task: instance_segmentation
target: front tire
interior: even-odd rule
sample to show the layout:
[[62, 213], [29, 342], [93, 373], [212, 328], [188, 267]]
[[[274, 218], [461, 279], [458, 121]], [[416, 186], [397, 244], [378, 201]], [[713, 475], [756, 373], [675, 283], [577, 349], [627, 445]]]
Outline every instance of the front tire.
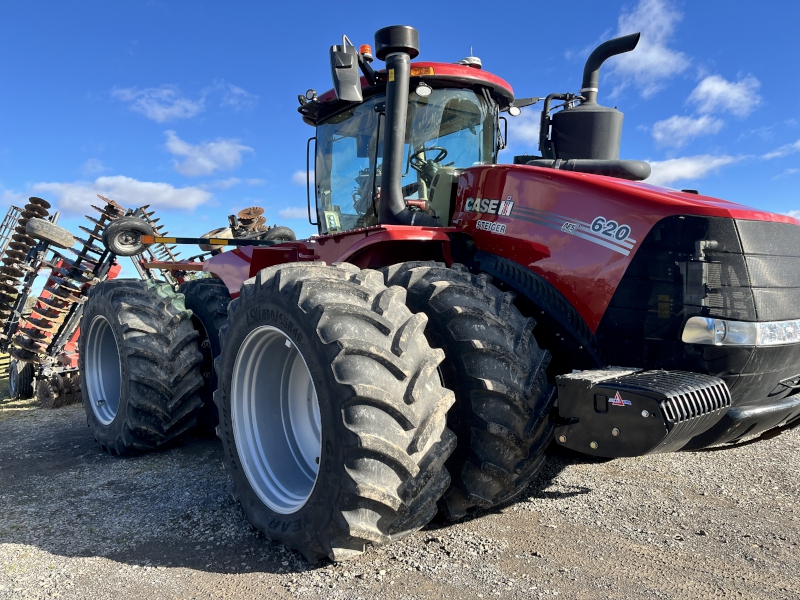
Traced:
[[177, 439], [190, 430], [196, 423], [196, 413], [202, 402], [199, 392], [203, 382], [200, 372], [201, 355], [197, 347], [197, 334], [191, 323], [192, 313], [184, 307], [183, 295], [175, 293], [169, 284], [147, 280], [114, 280], [100, 283], [91, 288], [84, 310], [81, 335], [79, 339], [79, 363], [82, 398], [88, 424], [103, 449], [119, 455], [155, 450]]
[[398, 285], [408, 290], [407, 303], [412, 312], [424, 314], [428, 317], [427, 335], [431, 346], [443, 349], [446, 358], [441, 367], [444, 384], [455, 392], [456, 404], [448, 417], [448, 424], [458, 437], [458, 447], [446, 465], [454, 481], [440, 503], [444, 516], [451, 520], [460, 519], [475, 507], [489, 508], [510, 500], [522, 492], [544, 465], [544, 452], [552, 438], [553, 426], [549, 415], [555, 398], [554, 389], [547, 383], [545, 371], [551, 355], [538, 346], [533, 334], [535, 320], [524, 317], [513, 304], [514, 295], [497, 290], [487, 274], [473, 275], [461, 264], [448, 269], [444, 264], [431, 262], [410, 262], [384, 268], [387, 285]]
[[344, 264], [299, 263], [266, 268], [242, 285], [240, 296], [229, 305], [229, 325], [223, 329], [221, 354], [216, 364], [219, 382], [215, 397], [220, 416], [219, 433], [223, 443], [225, 462], [233, 478], [234, 493], [251, 523], [269, 537], [299, 551], [312, 562], [327, 557], [336, 561], [358, 556], [368, 544], [379, 545], [399, 539], [425, 526], [436, 513], [436, 503], [451, 480], [443, 464], [455, 447], [455, 437], [445, 426], [446, 414], [454, 399], [452, 393], [442, 387], [436, 370], [443, 352], [432, 350], [424, 338], [425, 316], [411, 314], [404, 304], [404, 290], [385, 287], [380, 273]]

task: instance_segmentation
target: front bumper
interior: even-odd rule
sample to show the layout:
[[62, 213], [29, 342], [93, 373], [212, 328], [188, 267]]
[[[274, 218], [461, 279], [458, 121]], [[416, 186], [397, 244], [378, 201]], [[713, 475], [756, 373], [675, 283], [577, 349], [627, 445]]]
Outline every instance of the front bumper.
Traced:
[[682, 450], [693, 450], [719, 444], [736, 442], [747, 436], [753, 436], [777, 427], [795, 424], [800, 421], [800, 393], [792, 396], [766, 404], [742, 405], [731, 407], [716, 424], [701, 434], [693, 438]]

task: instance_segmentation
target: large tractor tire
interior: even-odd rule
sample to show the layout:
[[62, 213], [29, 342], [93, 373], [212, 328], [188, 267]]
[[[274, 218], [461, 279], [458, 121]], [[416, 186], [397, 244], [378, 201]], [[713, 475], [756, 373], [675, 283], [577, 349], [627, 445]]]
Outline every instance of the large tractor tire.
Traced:
[[114, 280], [100, 283], [92, 288], [84, 309], [79, 347], [79, 363], [83, 404], [89, 426], [103, 449], [118, 455], [155, 450], [177, 439], [195, 425], [197, 409], [202, 405], [200, 393], [203, 381], [200, 369], [202, 357], [197, 345], [197, 333], [191, 323], [192, 312], [185, 308], [183, 295], [177, 293], [167, 284], [153, 281], [127, 280]]
[[440, 503], [444, 517], [453, 520], [461, 518], [475, 507], [490, 508], [513, 498], [525, 489], [542, 467], [545, 459], [544, 451], [552, 438], [553, 426], [549, 415], [555, 396], [553, 387], [547, 383], [545, 371], [551, 355], [539, 347], [532, 333], [536, 321], [523, 317], [513, 303], [514, 295], [502, 292], [491, 284], [491, 277], [485, 274], [473, 275], [461, 264], [449, 268], [438, 262], [408, 262], [383, 269], [387, 285], [399, 285], [407, 290], [407, 304], [411, 311], [429, 317], [426, 333], [431, 346], [444, 350], [445, 358], [440, 368], [444, 385], [455, 392], [456, 404], [448, 416], [448, 426], [457, 434], [458, 446], [446, 465], [454, 481]]
[[12, 358], [9, 367], [9, 391], [11, 399], [25, 399], [32, 398], [34, 394], [33, 384], [34, 374], [34, 368], [32, 363], [24, 363]]
[[425, 315], [412, 315], [405, 305], [405, 290], [385, 287], [380, 272], [359, 269], [349, 264], [295, 263], [267, 268], [242, 284], [240, 296], [229, 305], [229, 324], [222, 330], [222, 352], [216, 364], [219, 382], [215, 397], [220, 416], [219, 434], [223, 443], [225, 463], [232, 475], [234, 493], [252, 524], [272, 539], [299, 551], [312, 562], [327, 557], [337, 562], [361, 554], [367, 545], [387, 544], [420, 529], [435, 516], [437, 502], [451, 481], [443, 464], [455, 447], [455, 437], [446, 426], [446, 414], [455, 397], [441, 385], [437, 370], [444, 353], [431, 349], [424, 336]]
[[184, 295], [185, 305], [192, 313], [192, 323], [198, 334], [198, 345], [203, 358], [200, 369], [205, 383], [201, 389], [203, 406], [197, 414], [198, 429], [213, 435], [219, 421], [216, 406], [213, 400], [213, 393], [217, 386], [217, 377], [214, 367], [214, 360], [220, 355], [220, 331], [227, 322], [228, 315], [227, 311], [231, 298], [227, 288], [219, 278], [205, 278], [186, 282], [180, 286], [180, 292]]

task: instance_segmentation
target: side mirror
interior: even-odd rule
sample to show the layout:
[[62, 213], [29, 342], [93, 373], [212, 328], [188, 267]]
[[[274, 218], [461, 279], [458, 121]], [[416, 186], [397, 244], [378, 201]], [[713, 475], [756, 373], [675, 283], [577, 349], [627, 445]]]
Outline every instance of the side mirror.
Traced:
[[343, 36], [342, 44], [331, 46], [330, 53], [331, 72], [335, 91], [338, 99], [351, 102], [361, 102], [363, 99], [359, 73], [358, 51], [346, 36]]

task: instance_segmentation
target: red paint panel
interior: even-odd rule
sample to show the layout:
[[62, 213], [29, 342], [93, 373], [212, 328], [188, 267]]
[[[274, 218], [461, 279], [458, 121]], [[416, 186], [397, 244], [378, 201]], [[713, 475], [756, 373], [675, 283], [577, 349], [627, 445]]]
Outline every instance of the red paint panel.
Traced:
[[306, 241], [311, 253], [312, 250], [317, 260], [321, 260], [329, 264], [336, 262], [351, 262], [360, 253], [364, 252], [370, 247], [377, 244], [387, 244], [396, 246], [396, 259], [385, 264], [392, 264], [403, 261], [402, 245], [406, 242], [434, 242], [449, 244], [449, 238], [448, 233], [458, 231], [453, 228], [440, 228], [394, 225], [383, 225], [336, 234], [316, 237]]
[[250, 277], [250, 267], [251, 259], [254, 248], [250, 245], [227, 252], [223, 252], [208, 259], [203, 263], [203, 270], [212, 274], [221, 279], [225, 284], [233, 299], [238, 297], [241, 284]]
[[[724, 200], [601, 176], [560, 171], [544, 168], [516, 165], [494, 165], [468, 168], [460, 177], [453, 225], [472, 235], [479, 249], [509, 258], [531, 269], [554, 285], [581, 314], [591, 329], [595, 331], [632, 257], [654, 224], [665, 217], [675, 215], [703, 215], [799, 224], [795, 218], [753, 209]], [[476, 199], [497, 200], [493, 212], [497, 213], [502, 200], [514, 203], [508, 215], [480, 213], [467, 209]], [[605, 225], [598, 231], [592, 231], [591, 224], [600, 223], [599, 218], [605, 223], [613, 221], [616, 227]], [[534, 251], [522, 252], [522, 242], [527, 242]], [[621, 241], [613, 236], [627, 231], [628, 235]], [[479, 204], [479, 210], [488, 206]]]
[[[477, 83], [484, 83], [506, 89], [508, 97], [513, 98], [513, 90], [510, 84], [501, 78], [489, 72], [480, 69], [449, 63], [427, 62], [411, 62], [411, 68], [421, 68], [432, 67], [434, 71], [434, 75], [428, 75], [422, 76], [422, 80], [430, 78], [433, 79], [450, 77], [454, 78], [471, 80]], [[323, 102], [331, 101], [336, 99], [335, 92], [332, 88], [318, 97], [318, 101]], [[361, 78], [361, 85], [362, 89], [366, 89], [370, 87], [363, 75]], [[376, 72], [385, 74], [385, 68]], [[377, 84], [380, 86], [386, 85], [384, 84]]]

